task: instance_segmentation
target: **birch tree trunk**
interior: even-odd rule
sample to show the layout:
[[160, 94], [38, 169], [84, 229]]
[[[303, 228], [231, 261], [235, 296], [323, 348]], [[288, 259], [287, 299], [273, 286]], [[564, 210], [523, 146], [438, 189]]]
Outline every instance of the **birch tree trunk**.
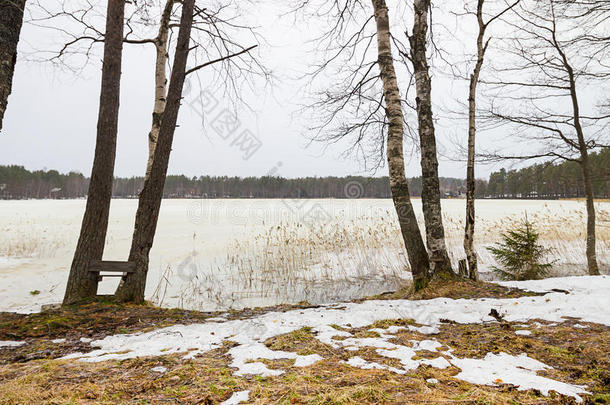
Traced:
[[426, 240], [429, 253], [431, 270], [434, 276], [443, 274], [452, 275], [453, 273], [446, 247], [440, 198], [440, 188], [438, 174], [438, 165], [435, 134], [431, 102], [431, 82], [426, 52], [428, 10], [430, 6], [430, 0], [414, 0], [414, 17], [413, 34], [409, 37], [416, 89], [416, 98], [421, 154], [422, 180], [422, 202], [426, 231]]
[[153, 158], [161, 124], [161, 118], [166, 105], [167, 83], [166, 64], [168, 56], [168, 42], [169, 26], [171, 14], [175, 0], [167, 0], [161, 17], [159, 30], [154, 42], [156, 51], [155, 70], [155, 99], [152, 117], [152, 123], [148, 138], [149, 152], [145, 178], [149, 178], [152, 165]]
[[467, 170], [466, 183], [466, 209], [464, 243], [464, 248], [468, 264], [468, 273], [470, 278], [474, 280], [479, 280], [477, 264], [477, 256], [474, 246], [475, 212], [475, 148], [476, 126], [476, 96], [477, 86], [484, 59], [484, 56], [487, 45], [483, 45], [486, 26], [483, 21], [483, 8], [484, 0], [478, 0], [477, 7], [477, 19], [479, 30], [477, 37], [477, 60], [470, 79], [469, 88], [469, 113]]
[[391, 50], [390, 33], [388, 11], [385, 0], [372, 0], [377, 30], [378, 52], [378, 59], [384, 91], [384, 96], [388, 121], [387, 155], [392, 196], [394, 205], [398, 216], [403, 240], [406, 248], [416, 290], [426, 286], [429, 278], [429, 259], [424, 245], [411, 202], [405, 173], [403, 149], [403, 116], [399, 90]]
[[22, 25], [24, 11], [26, 0], [0, 0], [0, 132], [2, 129], [3, 120], [8, 102], [8, 98], [12, 90], [12, 83], [15, 65], [17, 58], [17, 46]]
[[95, 296], [98, 282], [96, 274], [88, 271], [90, 260], [101, 260], [103, 255], [112, 191], [118, 124], [124, 20], [125, 0], [108, 0], [100, 101], [97, 128], [97, 135], [94, 159], [86, 206], [78, 242], [71, 267], [63, 304], [71, 304], [88, 297]]
[[180, 104], [185, 77], [193, 18], [194, 0], [183, 0], [180, 27], [165, 109], [163, 114], [151, 169], [150, 176], [146, 179], [139, 199], [129, 260], [136, 263], [136, 270], [123, 278], [115, 294], [117, 301], [143, 303], [149, 262], [149, 254], [153, 244], [156, 229], [171, 150]]

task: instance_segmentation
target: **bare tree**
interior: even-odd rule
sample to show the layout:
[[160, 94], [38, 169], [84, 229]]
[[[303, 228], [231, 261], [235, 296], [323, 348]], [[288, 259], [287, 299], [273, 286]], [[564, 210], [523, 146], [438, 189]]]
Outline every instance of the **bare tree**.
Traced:
[[71, 267], [63, 303], [71, 304], [85, 298], [95, 296], [97, 289], [97, 275], [89, 270], [89, 265], [92, 260], [101, 260], [104, 249], [112, 191], [118, 124], [123, 39], [125, 0], [109, 0], [106, 17], [106, 26], [99, 112], [98, 117], [96, 147], [86, 207], [78, 242]]
[[[231, 8], [233, 0], [225, 0], [215, 6], [202, 8], [195, 6], [191, 35], [194, 48], [190, 58], [196, 65], [187, 70], [187, 74], [194, 74], [211, 65], [226, 90], [239, 99], [237, 80], [241, 77], [247, 80], [254, 76], [262, 76], [268, 80], [269, 72], [250, 52], [259, 45], [260, 38], [254, 28], [240, 24], [237, 20], [239, 12]], [[132, 45], [152, 44], [155, 48], [154, 85], [154, 99], [151, 128], [148, 134], [149, 153], [146, 168], [146, 177], [149, 177], [153, 157], [167, 95], [167, 66], [172, 35], [180, 25], [176, 18], [175, 5], [182, 3], [177, 0], [163, 0], [163, 6], [158, 10], [156, 3], [149, 0], [132, 4], [125, 20], [126, 30], [124, 42]], [[88, 64], [94, 51], [94, 44], [104, 42], [104, 34], [97, 26], [97, 10], [94, 4], [89, 2], [76, 3], [60, 0], [54, 8], [38, 0], [34, 0], [31, 15], [28, 21], [32, 24], [56, 31], [64, 38], [59, 48], [45, 51], [36, 50], [37, 60], [50, 61], [77, 72]], [[243, 46], [235, 39], [239, 37], [252, 42], [247, 46]]]
[[[229, 83], [238, 75], [232, 71], [245, 72], [265, 76], [269, 75], [266, 69], [253, 58], [249, 62], [241, 58], [259, 45], [258, 43], [246, 47], [242, 46], [233, 39], [234, 33], [228, 32], [227, 28], [236, 28], [240, 31], [246, 31], [252, 34], [251, 36], [255, 41], [258, 37], [252, 28], [235, 24], [232, 17], [224, 17], [222, 13], [224, 6], [215, 11], [195, 6], [195, 11], [192, 29], [196, 32], [192, 39], [196, 50], [202, 51], [207, 56], [206, 60], [187, 70], [187, 75], [194, 73], [205, 67], [213, 65], [220, 65], [224, 70]], [[126, 37], [126, 42], [137, 43], [153, 43], [156, 51], [155, 70], [155, 101], [152, 116], [152, 125], [148, 136], [149, 152], [145, 178], [149, 177], [152, 166], [155, 148], [161, 124], [161, 117], [165, 107], [167, 92], [167, 78], [166, 67], [168, 56], [169, 34], [173, 28], [179, 25], [171, 22], [173, 5], [178, 2], [175, 0], [167, 0], [159, 21], [159, 28], [157, 36], [152, 39], [139, 39], [133, 40]], [[212, 45], [218, 50], [216, 55], [208, 49]], [[194, 59], [197, 63], [197, 52], [195, 52]], [[230, 59], [240, 59], [236, 63]]]
[[0, 132], [2, 129], [4, 116], [7, 106], [9, 96], [12, 90], [12, 83], [15, 66], [17, 58], [17, 46], [21, 30], [26, 0], [0, 0]]
[[478, 30], [476, 42], [476, 61], [469, 79], [468, 114], [467, 168], [466, 185], [466, 208], [464, 242], [464, 248], [467, 259], [469, 277], [474, 280], [479, 280], [477, 264], [477, 254], [474, 248], [475, 208], [475, 142], [477, 125], [476, 122], [476, 105], [477, 87], [481, 71], [484, 61], [485, 54], [489, 44], [490, 38], [486, 38], [486, 31], [490, 24], [518, 4], [519, 0], [514, 3], [485, 21], [483, 10], [485, 0], [477, 0], [477, 5], [475, 15], [477, 20]]
[[194, 0], [184, 0], [182, 6], [182, 14], [166, 105], [163, 113], [152, 165], [149, 177], [145, 179], [144, 187], [140, 195], [136, 217], [135, 226], [129, 260], [136, 263], [135, 272], [129, 274], [123, 278], [115, 294], [116, 298], [121, 301], [143, 302], [145, 290], [149, 259], [149, 253], [153, 243], [159, 214], [169, 159], [179, 111], [186, 71], [194, 12]]
[[372, 8], [360, 0], [328, 0], [312, 1], [298, 0], [297, 10], [305, 10], [307, 18], [326, 19], [329, 28], [316, 39], [317, 49], [322, 57], [312, 72], [307, 72], [311, 84], [320, 76], [325, 79], [325, 74], [332, 73], [335, 78], [330, 89], [326, 80], [322, 80], [322, 89], [314, 92], [314, 101], [308, 106], [318, 119], [310, 128], [314, 133], [313, 139], [325, 143], [334, 143], [344, 140], [350, 143], [347, 153], [353, 153], [364, 160], [365, 166], [376, 171], [383, 163], [384, 153], [387, 159], [393, 203], [398, 217], [402, 237], [416, 288], [423, 288], [429, 280], [429, 263], [428, 256], [411, 202], [405, 171], [403, 144], [409, 128], [406, 124], [392, 53], [392, 46], [404, 47], [391, 33], [387, 6], [384, 0], [371, 0]]
[[149, 178], [156, 144], [161, 124], [161, 117], [165, 108], [167, 91], [167, 80], [166, 65], [168, 57], [168, 47], [170, 26], [170, 21], [175, 0], [167, 0], [159, 22], [159, 28], [157, 36], [152, 40], [155, 47], [155, 91], [154, 95], [155, 99], [152, 116], [152, 120], [151, 129], [148, 136], [149, 153], [149, 157], [147, 162], [145, 178]]
[[[596, 258], [595, 211], [589, 152], [608, 144], [608, 127], [610, 116], [603, 108], [604, 89], [610, 75], [607, 63], [610, 52], [610, 39], [604, 29], [610, 16], [606, 2], [588, 1], [569, 2], [562, 0], [550, 0], [538, 1], [522, 1], [514, 10], [517, 20], [508, 24], [515, 30], [513, 36], [504, 39], [501, 51], [510, 55], [503, 67], [494, 67], [499, 77], [487, 83], [493, 93], [494, 98], [487, 117], [508, 127], [521, 138], [522, 150], [532, 150], [528, 153], [513, 154], [493, 152], [482, 154], [488, 158], [532, 159], [537, 158], [562, 159], [577, 162], [581, 169], [586, 199], [587, 223], [586, 254], [589, 274], [600, 274]], [[601, 94], [598, 110], [590, 100]], [[583, 103], [583, 94], [589, 99], [587, 103]]]
[[395, 209], [398, 214], [402, 235], [407, 250], [414, 282], [415, 290], [420, 289], [428, 283], [429, 271], [429, 259], [420, 232], [410, 199], [408, 185], [405, 173], [403, 145], [403, 114], [391, 49], [391, 40], [388, 11], [385, 0], [372, 0], [377, 32], [378, 54], [378, 61], [383, 88], [385, 108], [388, 124], [387, 149], [387, 156], [391, 188]]
[[410, 54], [406, 55], [412, 64], [415, 83], [418, 124], [418, 130], [420, 142], [422, 177], [422, 202], [426, 231], [426, 239], [430, 260], [431, 271], [434, 275], [453, 274], [451, 264], [446, 246], [440, 198], [440, 187], [438, 173], [438, 164], [435, 131], [432, 108], [431, 91], [431, 81], [427, 54], [428, 28], [428, 20], [430, 5], [430, 0], [413, 0], [413, 14], [414, 18], [412, 35], [408, 36], [410, 47]]

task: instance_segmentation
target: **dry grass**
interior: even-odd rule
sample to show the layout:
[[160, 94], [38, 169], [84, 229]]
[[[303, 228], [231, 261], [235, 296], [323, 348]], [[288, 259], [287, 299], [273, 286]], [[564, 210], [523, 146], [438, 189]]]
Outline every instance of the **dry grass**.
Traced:
[[[0, 366], [0, 404], [38, 404], [91, 403], [101, 404], [158, 403], [215, 404], [227, 399], [234, 391], [250, 390], [250, 403], [311, 404], [431, 404], [454, 403], [477, 404], [573, 404], [573, 399], [560, 396], [543, 397], [534, 390], [518, 391], [506, 384], [495, 387], [473, 385], [453, 378], [460, 370], [453, 366], [444, 370], [423, 366], [402, 376], [385, 370], [364, 370], [346, 365], [342, 362], [353, 355], [395, 366], [368, 348], [349, 353], [320, 344], [309, 329], [305, 328], [267, 341], [270, 348], [306, 353], [319, 353], [325, 360], [305, 368], [292, 367], [292, 360], [265, 361], [270, 367], [283, 369], [285, 373], [276, 377], [235, 377], [229, 367], [228, 345], [190, 360], [183, 360], [176, 355], [92, 364], [59, 360], [48, 360]], [[508, 334], [504, 328], [498, 329], [491, 325], [444, 325], [438, 338], [455, 348], [460, 355], [482, 356], [487, 350], [513, 352], [526, 351], [529, 355], [556, 367], [547, 374], [566, 382], [587, 383], [595, 394], [590, 400], [602, 404], [608, 394], [608, 353], [609, 329], [593, 325], [582, 337], [584, 345], [590, 345], [585, 356], [576, 353], [565, 338], [578, 332], [572, 326], [542, 327], [539, 336], [505, 338]], [[596, 369], [580, 357], [587, 359], [597, 357]], [[158, 366], [166, 367], [167, 373], [157, 373], [150, 370]], [[423, 351], [417, 355], [429, 358], [439, 354]], [[585, 371], [578, 378], [573, 372], [585, 366]], [[470, 348], [474, 335], [480, 343]], [[439, 380], [436, 384], [426, 382], [430, 377]], [[396, 342], [408, 337], [399, 333]], [[355, 334], [365, 330], [353, 330]]]
[[66, 246], [66, 242], [64, 239], [38, 232], [25, 232], [24, 230], [10, 229], [2, 239], [4, 239], [0, 245], [0, 257], [19, 258], [53, 257], [56, 251]]
[[[294, 352], [302, 355], [319, 354], [324, 360], [305, 368], [293, 367], [293, 360], [260, 360], [272, 368], [283, 369], [285, 373], [276, 377], [236, 377], [229, 366], [231, 359], [227, 353], [233, 343], [226, 341], [224, 346], [189, 360], [173, 355], [96, 363], [44, 359], [0, 364], [0, 404], [115, 404], [154, 403], [216, 404], [230, 397], [233, 392], [250, 389], [250, 403], [259, 404], [432, 404], [453, 403], [476, 404], [573, 404], [573, 399], [555, 395], [544, 397], [534, 390], [518, 391], [506, 383], [496, 387], [473, 385], [454, 378], [460, 369], [452, 367], [442, 370], [422, 365], [402, 376], [386, 370], [365, 370], [345, 365], [345, 361], [354, 356], [389, 366], [399, 367], [397, 360], [381, 356], [374, 349], [365, 347], [353, 352], [320, 343], [311, 328], [304, 328], [268, 339], [265, 343], [270, 349]], [[565, 382], [586, 385], [593, 395], [587, 398], [592, 403], [608, 403], [610, 399], [610, 328], [594, 324], [576, 325], [576, 320], [568, 319], [564, 323], [553, 326], [547, 322], [530, 321], [526, 328], [532, 331], [532, 336], [515, 335], [515, 330], [526, 327], [508, 323], [460, 324], [441, 324], [440, 333], [432, 337], [443, 344], [438, 353], [424, 350], [417, 351], [417, 358], [435, 358], [450, 347], [457, 357], [483, 358], [488, 352], [525, 353], [553, 367], [539, 374]], [[95, 335], [125, 327], [147, 330], [165, 317], [167, 323], [203, 319], [210, 315], [145, 307], [130, 307], [122, 309], [111, 304], [91, 304], [84, 312], [63, 313], [70, 323], [64, 327], [83, 332], [88, 330]], [[51, 346], [49, 340], [66, 333], [66, 328], [44, 333], [39, 327], [48, 323], [52, 314], [14, 319], [13, 331], [20, 331], [31, 344]], [[386, 319], [363, 328], [336, 327], [358, 338], [379, 336], [373, 329], [393, 326], [417, 325], [412, 319]], [[399, 330], [391, 342], [411, 346], [411, 340], [430, 339], [429, 335], [407, 330]], [[0, 317], [5, 323], [1, 339], [13, 336], [3, 313]], [[160, 365], [168, 371], [160, 374], [151, 370]], [[142, 320], [130, 326], [128, 319], [135, 316]], [[430, 378], [438, 379], [438, 383], [427, 383]], [[232, 316], [241, 317], [249, 315], [241, 313]], [[3, 355], [10, 350], [2, 348]]]

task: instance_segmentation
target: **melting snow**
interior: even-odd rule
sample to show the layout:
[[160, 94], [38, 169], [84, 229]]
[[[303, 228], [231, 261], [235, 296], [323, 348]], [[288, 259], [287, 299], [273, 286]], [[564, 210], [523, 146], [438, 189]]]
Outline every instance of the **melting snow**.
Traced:
[[[248, 319], [187, 325], [177, 325], [146, 333], [110, 336], [91, 343], [101, 348], [85, 354], [76, 353], [69, 356], [92, 362], [148, 356], [157, 356], [188, 351], [187, 358], [220, 347], [223, 341], [228, 340], [237, 343], [229, 352], [233, 359], [231, 366], [237, 368], [236, 375], [257, 374], [266, 376], [282, 374], [282, 370], [271, 370], [256, 359], [295, 359], [295, 366], [306, 366], [322, 359], [318, 356], [301, 356], [291, 352], [274, 351], [263, 345], [267, 339], [305, 327], [311, 327], [319, 341], [330, 345], [356, 351], [363, 346], [375, 347], [380, 355], [401, 360], [403, 370], [368, 362], [358, 357], [349, 360], [348, 364], [370, 368], [383, 368], [396, 372], [402, 372], [426, 364], [443, 369], [453, 364], [462, 369], [461, 378], [481, 384], [493, 383], [496, 378], [523, 388], [536, 388], [544, 393], [553, 390], [578, 398], [576, 392], [584, 392], [582, 387], [569, 385], [537, 376], [535, 371], [548, 367], [524, 355], [514, 358], [505, 354], [489, 356], [481, 360], [456, 358], [446, 351], [446, 357], [413, 360], [417, 350], [436, 350], [441, 344], [433, 340], [413, 341], [411, 347], [391, 343], [387, 340], [404, 327], [396, 326], [385, 329], [374, 329], [380, 334], [380, 338], [353, 338], [349, 332], [336, 329], [335, 325], [357, 328], [367, 326], [379, 320], [390, 319], [412, 319], [423, 327], [408, 325], [407, 329], [432, 334], [437, 332], [442, 318], [462, 324], [496, 321], [488, 315], [493, 307], [509, 322], [526, 322], [532, 319], [540, 319], [552, 322], [563, 322], [565, 317], [579, 317], [582, 321], [610, 325], [610, 313], [606, 310], [610, 302], [610, 276], [586, 276], [548, 279], [539, 281], [513, 282], [502, 284], [538, 291], [549, 291], [554, 288], [570, 292], [554, 292], [541, 296], [510, 299], [457, 299], [441, 298], [417, 301], [405, 300], [384, 300], [342, 304], [340, 308], [331, 306], [283, 312], [272, 312]], [[348, 337], [343, 340], [332, 339], [336, 336]], [[490, 380], [493, 371], [497, 377]]]
[[295, 359], [294, 366], [299, 367], [306, 367], [314, 364], [319, 361], [323, 359], [320, 355], [315, 354], [311, 354], [313, 355], [299, 356]]
[[584, 386], [573, 385], [560, 382], [536, 375], [536, 371], [552, 368], [524, 354], [514, 356], [504, 353], [494, 354], [489, 352], [484, 359], [460, 359], [454, 358], [450, 361], [463, 371], [454, 377], [474, 384], [495, 385], [503, 383], [512, 384], [518, 387], [518, 390], [537, 389], [544, 395], [548, 396], [550, 390], [575, 398], [577, 402], [582, 402], [582, 398], [577, 393], [587, 393]]
[[221, 405], [236, 405], [249, 399], [249, 390], [245, 390], [247, 391], [241, 391], [233, 393], [231, 397], [227, 400], [221, 403]]
[[0, 341], [0, 348], [7, 347], [17, 347], [26, 344], [26, 342], [12, 341]]
[[318, 355], [312, 355], [302, 356], [292, 352], [276, 351], [270, 349], [261, 343], [254, 343], [250, 344], [244, 344], [233, 348], [228, 352], [233, 358], [231, 365], [239, 370], [234, 374], [238, 375], [257, 374], [263, 376], [274, 376], [283, 374], [283, 370], [269, 369], [263, 362], [249, 362], [250, 360], [259, 359], [267, 359], [271, 360], [280, 359], [295, 359], [294, 365], [297, 367], [303, 367], [311, 365], [323, 358]]
[[[426, 364], [436, 368], [443, 369], [453, 365], [463, 370], [454, 377], [474, 384], [493, 385], [504, 383], [513, 384], [520, 390], [537, 389], [544, 395], [548, 396], [550, 389], [564, 395], [574, 397], [577, 402], [583, 402], [578, 393], [588, 393], [583, 386], [567, 384], [536, 375], [537, 371], [553, 368], [523, 354], [515, 356], [504, 353], [496, 354], [488, 353], [484, 359], [457, 358], [452, 353], [451, 349], [441, 352], [437, 350], [443, 346], [439, 342], [432, 340], [425, 340], [421, 341], [411, 341], [412, 347], [384, 342], [393, 347], [389, 349], [377, 349], [376, 351], [379, 355], [400, 360], [403, 368], [399, 369], [367, 361], [358, 356], [351, 357], [346, 363], [352, 366], [367, 369], [385, 369], [402, 375], [409, 370], [415, 369], [422, 364]], [[433, 351], [445, 355], [430, 359], [413, 359], [418, 350], [424, 350]], [[383, 345], [375, 341], [372, 347], [379, 347]], [[438, 383], [438, 380], [430, 379], [429, 383]], [[386, 336], [387, 330], [382, 330]]]
[[527, 336], [531, 335], [531, 331], [529, 330], [521, 329], [523, 330], [518, 330], [514, 332], [518, 335]]
[[398, 374], [405, 374], [406, 371], [374, 362], [370, 362], [365, 360], [358, 356], [353, 356], [348, 361], [344, 362], [354, 367], [365, 369], [383, 369], [388, 370], [394, 372]]

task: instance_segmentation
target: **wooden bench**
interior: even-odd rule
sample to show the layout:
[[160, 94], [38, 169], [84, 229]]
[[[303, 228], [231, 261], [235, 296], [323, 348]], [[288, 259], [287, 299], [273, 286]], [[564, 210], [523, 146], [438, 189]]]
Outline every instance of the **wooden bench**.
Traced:
[[[92, 272], [97, 273], [98, 277], [98, 281], [102, 281], [103, 277], [124, 277], [127, 273], [131, 273], [135, 272], [135, 262], [109, 261], [94, 260], [90, 262], [89, 271]], [[114, 273], [116, 274], [101, 274], [102, 272]]]

